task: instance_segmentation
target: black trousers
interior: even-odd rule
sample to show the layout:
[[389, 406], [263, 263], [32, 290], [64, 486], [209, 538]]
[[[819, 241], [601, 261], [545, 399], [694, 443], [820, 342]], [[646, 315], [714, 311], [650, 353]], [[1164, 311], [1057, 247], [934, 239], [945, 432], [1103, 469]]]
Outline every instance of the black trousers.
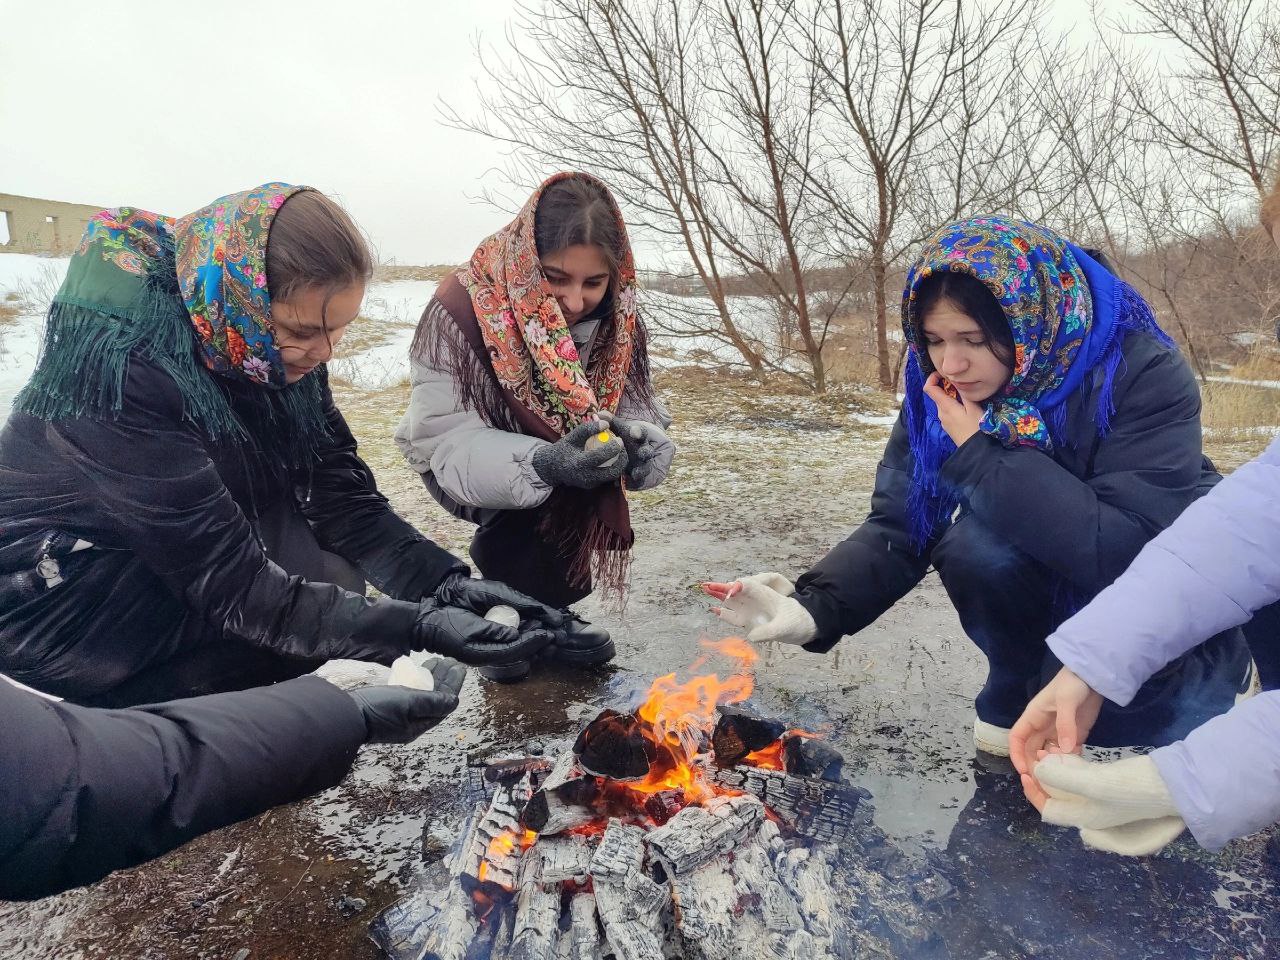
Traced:
[[484, 578], [501, 582], [549, 606], [563, 608], [584, 598], [592, 593], [592, 583], [571, 583], [569, 575], [573, 554], [562, 544], [556, 544], [538, 529], [541, 518], [540, 510], [497, 510], [460, 504], [441, 488], [432, 473], [422, 474], [424, 485], [433, 498], [453, 516], [477, 525], [470, 549], [471, 558]]
[[1250, 621], [1243, 625], [1242, 629], [1257, 668], [1263, 690], [1273, 690], [1280, 689], [1280, 601], [1256, 611]]
[[[225, 637], [194, 613], [184, 620], [176, 654], [153, 665], [106, 692], [77, 702], [92, 706], [121, 707], [251, 688], [290, 679], [312, 672], [327, 661], [323, 658], [295, 658], [243, 641]], [[259, 518], [259, 529], [268, 557], [288, 572], [314, 582], [333, 583], [362, 596], [367, 586], [360, 572], [347, 561], [322, 549], [307, 521], [292, 505], [284, 505]]]
[[[962, 515], [945, 533], [931, 557], [964, 629], [988, 660], [988, 678], [975, 698], [976, 713], [983, 720], [1006, 728], [1013, 725], [1031, 698], [1062, 666], [1044, 641], [1069, 613], [1061, 583], [1045, 566], [1001, 540], [971, 514]], [[1194, 728], [1232, 706], [1250, 656], [1239, 628], [1215, 636], [1150, 678], [1127, 708], [1106, 702], [1088, 742], [1100, 746], [1163, 745], [1183, 738]]]

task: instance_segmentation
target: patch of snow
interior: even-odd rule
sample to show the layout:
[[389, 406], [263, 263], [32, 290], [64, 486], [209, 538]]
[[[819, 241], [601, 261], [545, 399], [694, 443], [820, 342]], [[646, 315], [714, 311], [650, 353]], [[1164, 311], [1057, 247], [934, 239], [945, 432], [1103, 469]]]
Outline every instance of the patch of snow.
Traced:
[[418, 320], [438, 285], [438, 281], [407, 280], [370, 284], [361, 311], [363, 315], [388, 327], [391, 333], [383, 342], [356, 355], [332, 361], [329, 366], [331, 373], [362, 389], [378, 390], [406, 381], [409, 376], [408, 352]]
[[13, 399], [29, 378], [37, 359], [42, 337], [44, 317], [49, 301], [65, 277], [69, 258], [53, 258], [19, 254], [0, 254], [0, 302], [16, 305], [20, 311], [17, 317], [0, 327], [0, 421], [7, 417]]
[[1254, 380], [1223, 376], [1209, 376], [1207, 381], [1222, 383], [1250, 386], [1267, 389], [1280, 389], [1280, 381], [1272, 380]]

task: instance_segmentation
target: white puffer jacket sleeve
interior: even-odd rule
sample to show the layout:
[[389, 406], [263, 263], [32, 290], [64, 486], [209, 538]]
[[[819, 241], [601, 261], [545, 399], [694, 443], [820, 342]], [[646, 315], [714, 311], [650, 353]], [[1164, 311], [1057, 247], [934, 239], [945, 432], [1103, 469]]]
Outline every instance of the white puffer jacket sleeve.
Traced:
[[552, 488], [539, 478], [532, 465], [532, 454], [547, 441], [486, 426], [479, 414], [465, 408], [451, 374], [414, 360], [411, 364], [411, 394], [409, 406], [394, 434], [394, 441], [411, 466], [420, 473], [432, 473], [444, 492], [463, 505], [494, 509], [525, 509], [538, 506], [548, 498]]

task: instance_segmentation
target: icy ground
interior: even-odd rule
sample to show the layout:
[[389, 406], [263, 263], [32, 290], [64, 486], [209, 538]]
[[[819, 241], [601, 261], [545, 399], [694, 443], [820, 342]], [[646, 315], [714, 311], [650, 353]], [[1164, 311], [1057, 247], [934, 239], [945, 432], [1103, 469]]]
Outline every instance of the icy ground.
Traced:
[[[613, 669], [597, 674], [539, 672], [527, 683], [504, 688], [469, 677], [460, 708], [448, 721], [412, 745], [365, 748], [347, 780], [334, 790], [207, 836], [158, 861], [36, 905], [0, 905], [0, 958], [372, 958], [365, 932], [375, 913], [399, 897], [423, 857], [439, 858], [462, 820], [456, 786], [466, 758], [539, 746], [571, 732], [579, 719], [606, 703], [616, 705], [660, 675], [690, 663], [700, 634], [723, 635], [695, 584], [758, 570], [801, 571], [864, 516], [893, 401], [873, 393], [837, 391], [822, 399], [761, 390], [745, 381], [682, 367], [662, 371], [658, 385], [678, 419], [672, 432], [682, 451], [668, 484], [632, 498], [637, 541], [632, 600], [621, 618], [588, 602], [582, 607], [614, 632], [620, 652]], [[931, 576], [878, 622], [825, 656], [771, 649], [755, 674], [762, 706], [806, 726], [825, 728], [848, 759], [848, 776], [873, 792], [877, 822], [902, 844], [931, 851], [957, 890], [954, 906], [938, 927], [948, 955], [958, 958], [1261, 958], [1280, 954], [1280, 855], [1270, 833], [1210, 856], [1184, 838], [1158, 857], [1131, 861], [1085, 851], [1071, 832], [1041, 825], [1009, 775], [975, 765], [969, 735], [973, 693], [982, 681], [982, 662], [962, 632], [935, 577]], [[386, 387], [341, 387], [339, 400], [385, 493], [409, 521], [456, 552], [465, 552], [470, 531], [431, 503], [388, 439], [406, 401], [405, 387], [388, 372]], [[429, 282], [385, 296], [399, 322], [361, 333], [355, 356], [408, 336], [430, 286]], [[343, 685], [378, 676], [381, 669], [345, 662], [325, 670]]]

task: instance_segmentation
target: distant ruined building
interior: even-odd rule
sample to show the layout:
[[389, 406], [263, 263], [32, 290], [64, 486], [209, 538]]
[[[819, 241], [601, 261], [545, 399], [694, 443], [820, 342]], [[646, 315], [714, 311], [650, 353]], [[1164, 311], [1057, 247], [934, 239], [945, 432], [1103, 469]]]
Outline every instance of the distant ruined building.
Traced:
[[56, 255], [66, 255], [71, 253], [82, 235], [90, 218], [102, 210], [101, 206], [78, 204], [0, 193], [0, 253], [14, 253]]

